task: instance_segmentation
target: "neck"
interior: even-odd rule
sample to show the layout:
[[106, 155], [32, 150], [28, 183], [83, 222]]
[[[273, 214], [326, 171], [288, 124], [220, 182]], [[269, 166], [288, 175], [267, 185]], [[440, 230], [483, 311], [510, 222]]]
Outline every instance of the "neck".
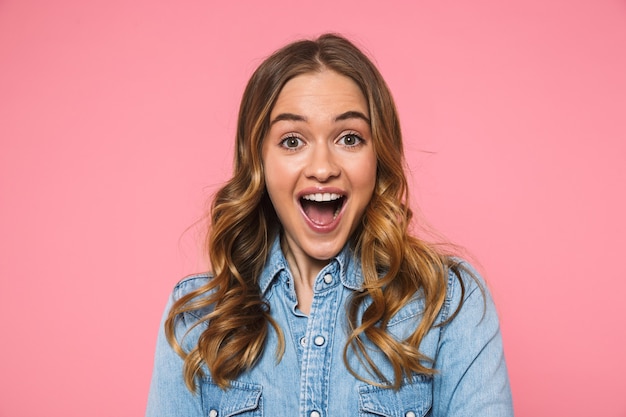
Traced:
[[299, 309], [305, 314], [309, 314], [313, 296], [315, 280], [317, 276], [323, 267], [328, 264], [328, 260], [318, 260], [310, 257], [298, 250], [293, 250], [286, 238], [281, 238], [281, 247], [288, 263], [294, 280], [294, 286], [298, 302]]

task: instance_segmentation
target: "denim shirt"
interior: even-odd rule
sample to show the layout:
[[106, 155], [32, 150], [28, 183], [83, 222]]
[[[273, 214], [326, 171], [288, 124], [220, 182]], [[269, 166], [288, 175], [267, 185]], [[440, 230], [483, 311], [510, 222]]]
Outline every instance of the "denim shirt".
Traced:
[[[363, 279], [359, 262], [348, 246], [317, 275], [309, 317], [299, 311], [291, 273], [277, 239], [273, 245], [266, 265], [259, 279], [259, 287], [264, 298], [269, 304], [272, 316], [285, 334], [285, 353], [278, 363], [276, 356], [277, 336], [271, 325], [266, 346], [255, 366], [242, 374], [224, 391], [215, 384], [206, 368], [197, 393], [188, 391], [183, 379], [183, 361], [171, 348], [165, 337], [162, 324], [159, 332], [146, 416], [209, 417], [295, 416], [306, 417], [347, 416], [430, 417], [505, 417], [513, 415], [512, 402], [498, 319], [494, 305], [487, 290], [481, 291], [482, 278], [473, 279], [465, 272], [462, 277], [465, 286], [464, 303], [457, 316], [442, 326], [431, 328], [420, 344], [420, 352], [434, 360], [435, 376], [417, 375], [405, 379], [399, 391], [365, 383], [354, 377], [345, 366], [343, 353], [347, 338], [346, 307], [351, 294], [361, 289]], [[396, 338], [403, 339], [412, 333], [421, 318], [424, 301], [417, 295], [389, 321], [388, 329]], [[460, 301], [461, 287], [457, 277], [451, 271], [447, 285], [447, 296], [436, 322], [440, 323], [449, 318]], [[206, 284], [210, 277], [203, 274], [186, 277], [175, 288], [166, 309], [165, 315], [174, 300]], [[373, 349], [368, 352], [383, 374], [393, 381], [393, 369], [382, 353]], [[197, 314], [187, 313], [176, 329], [178, 340], [206, 310]], [[206, 324], [202, 323], [181, 342], [186, 352], [193, 347]], [[373, 379], [354, 355], [347, 357], [353, 369], [362, 377]]]

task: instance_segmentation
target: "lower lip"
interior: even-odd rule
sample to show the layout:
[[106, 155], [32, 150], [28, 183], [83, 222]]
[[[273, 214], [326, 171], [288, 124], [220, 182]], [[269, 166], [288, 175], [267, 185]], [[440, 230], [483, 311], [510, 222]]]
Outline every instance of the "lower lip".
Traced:
[[317, 224], [310, 220], [303, 210], [300, 205], [300, 210], [303, 217], [306, 223], [310, 229], [317, 233], [329, 233], [333, 231], [338, 227], [347, 203], [345, 200], [340, 210], [340, 211], [330, 224], [322, 225]]

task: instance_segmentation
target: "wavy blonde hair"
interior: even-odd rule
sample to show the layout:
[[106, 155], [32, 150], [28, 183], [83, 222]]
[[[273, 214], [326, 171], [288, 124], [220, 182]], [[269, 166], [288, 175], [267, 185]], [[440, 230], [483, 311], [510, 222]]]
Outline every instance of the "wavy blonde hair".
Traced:
[[[377, 159], [377, 177], [373, 196], [352, 239], [362, 264], [365, 291], [355, 293], [347, 310], [350, 331], [344, 351], [344, 361], [349, 371], [360, 380], [372, 382], [350, 368], [348, 356], [354, 353], [365, 366], [374, 384], [397, 389], [404, 378], [416, 373], [432, 375], [435, 370], [422, 364], [430, 361], [417, 350], [422, 339], [432, 326], [444, 302], [449, 269], [458, 267], [453, 260], [433, 246], [409, 233], [412, 216], [409, 201], [401, 131], [396, 108], [388, 87], [373, 63], [352, 43], [339, 35], [325, 34], [314, 40], [303, 40], [289, 44], [268, 57], [253, 74], [244, 92], [240, 108], [236, 137], [236, 148], [232, 178], [215, 194], [210, 213], [211, 224], [207, 242], [213, 276], [205, 286], [182, 297], [173, 304], [165, 324], [166, 335], [171, 345], [184, 360], [184, 379], [190, 390], [195, 391], [197, 377], [203, 374], [202, 367], [206, 365], [215, 383], [224, 388], [241, 373], [254, 366], [264, 348], [270, 325], [280, 337], [276, 352], [279, 359], [284, 351], [284, 337], [281, 329], [273, 319], [267, 303], [262, 299], [257, 281], [266, 261], [271, 243], [281, 227], [265, 189], [261, 147], [269, 128], [269, 115], [280, 92], [287, 81], [302, 74], [329, 69], [355, 80], [365, 97], [369, 107], [372, 137]], [[418, 291], [422, 294], [425, 304], [423, 315], [414, 332], [405, 340], [396, 340], [387, 330], [388, 322]], [[206, 308], [210, 308], [195, 325], [208, 323], [191, 351], [185, 352], [174, 332], [176, 320], [186, 313]], [[365, 340], [374, 344], [388, 359], [394, 371], [394, 379], [389, 381], [370, 357]], [[361, 315], [360, 307], [367, 301], [369, 305]]]

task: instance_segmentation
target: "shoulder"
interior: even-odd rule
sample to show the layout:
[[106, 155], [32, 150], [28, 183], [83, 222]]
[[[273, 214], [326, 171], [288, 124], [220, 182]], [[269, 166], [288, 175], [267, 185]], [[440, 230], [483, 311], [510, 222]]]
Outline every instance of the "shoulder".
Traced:
[[[178, 321], [180, 325], [188, 326], [200, 320], [212, 311], [213, 307], [207, 302], [202, 301], [209, 297], [211, 292], [207, 287], [213, 276], [208, 273], [200, 273], [183, 277], [174, 287], [170, 297], [169, 308], [175, 307], [181, 313], [178, 313], [179, 319]], [[181, 305], [177, 302], [188, 296], [192, 296]], [[197, 308], [188, 308], [185, 306], [193, 303]]]
[[180, 280], [175, 286], [172, 292], [172, 296], [174, 300], [178, 300], [186, 295], [198, 290], [202, 288], [208, 284], [212, 277], [209, 273], [199, 273], [197, 274], [189, 275]]
[[462, 310], [475, 309], [484, 310], [487, 304], [491, 302], [491, 297], [488, 291], [485, 281], [478, 271], [468, 262], [459, 258], [451, 258], [448, 266], [448, 270], [446, 286], [446, 297], [441, 312], [441, 320], [445, 322], [461, 312]]
[[463, 288], [470, 291], [485, 289], [485, 281], [479, 272], [466, 260], [459, 258], [450, 258], [448, 268], [447, 285], [447, 289], [451, 294], [448, 295], [450, 296], [454, 295], [454, 291]]
[[475, 415], [488, 416], [512, 416], [511, 397], [504, 355], [498, 315], [488, 288], [480, 274], [466, 261], [451, 264], [448, 276], [448, 290], [438, 325], [439, 329], [434, 368], [438, 371], [434, 379], [436, 396], [439, 400], [433, 402], [433, 415], [458, 416]]

